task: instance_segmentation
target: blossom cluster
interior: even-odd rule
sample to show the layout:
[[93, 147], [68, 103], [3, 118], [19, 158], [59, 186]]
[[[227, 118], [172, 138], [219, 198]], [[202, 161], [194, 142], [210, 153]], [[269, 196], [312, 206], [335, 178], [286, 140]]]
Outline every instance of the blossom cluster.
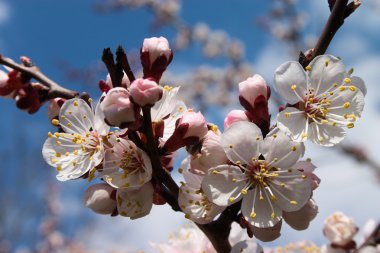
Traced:
[[[364, 226], [358, 240], [353, 238], [358, 235], [359, 229], [351, 218], [340, 212], [335, 212], [325, 219], [323, 231], [328, 243], [318, 246], [313, 241], [301, 241], [287, 244], [286, 246], [266, 247], [261, 247], [257, 240], [251, 239], [245, 234], [241, 230], [237, 224], [233, 224], [229, 239], [230, 243], [234, 246], [230, 252], [271, 253], [281, 253], [285, 252], [290, 253], [348, 253], [352, 252], [367, 253], [380, 253], [380, 246], [362, 243], [370, 241], [371, 234], [376, 233], [374, 224], [374, 220], [369, 220]], [[158, 253], [169, 252], [192, 252], [217, 253], [210, 242], [199, 229], [194, 226], [187, 225], [170, 235], [168, 243], [151, 243], [151, 245]]]
[[[136, 79], [124, 70], [122, 78], [117, 82], [113, 74], [99, 84], [103, 94], [96, 105], [89, 99], [74, 98], [66, 100], [58, 100], [49, 107], [49, 116], [56, 129], [54, 133], [49, 132], [42, 151], [45, 161], [57, 170], [57, 180], [64, 181], [82, 178], [92, 181], [102, 181], [90, 186], [85, 193], [84, 202], [87, 207], [100, 214], [119, 215], [135, 219], [149, 214], [153, 204], [176, 203], [185, 216], [199, 225], [213, 223], [222, 213], [235, 211], [235, 220], [248, 234], [262, 241], [272, 241], [280, 236], [283, 221], [297, 230], [305, 230], [318, 212], [318, 207], [313, 198], [313, 192], [319, 186], [320, 180], [314, 173], [315, 168], [310, 159], [304, 159], [305, 148], [304, 141], [309, 140], [321, 146], [332, 146], [340, 142], [345, 136], [345, 128], [353, 128], [363, 109], [366, 90], [363, 80], [346, 71], [341, 60], [331, 55], [317, 56], [305, 69], [297, 62], [287, 62], [278, 67], [274, 76], [274, 85], [278, 93], [287, 103], [285, 107], [281, 107], [275, 124], [271, 126], [271, 116], [268, 108], [271, 90], [264, 78], [257, 74], [239, 83], [239, 101], [244, 110], [233, 110], [225, 117], [223, 133], [215, 124], [208, 122], [202, 114], [189, 109], [177, 96], [179, 88], [160, 85], [161, 77], [172, 60], [173, 53], [166, 38], [155, 38], [144, 39], [140, 53], [144, 76]], [[188, 154], [177, 171], [183, 176], [178, 192], [174, 192], [169, 183], [163, 181], [162, 177], [171, 177], [174, 153], [185, 146]], [[234, 242], [240, 253], [248, 242]], [[325, 233], [329, 237], [334, 229], [326, 228]], [[255, 243], [257, 253], [261, 251]]]

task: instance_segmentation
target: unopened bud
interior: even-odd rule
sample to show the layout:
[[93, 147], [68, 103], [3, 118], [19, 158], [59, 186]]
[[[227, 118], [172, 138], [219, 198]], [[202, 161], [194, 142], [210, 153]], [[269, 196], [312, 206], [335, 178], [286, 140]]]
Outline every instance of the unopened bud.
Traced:
[[116, 203], [115, 199], [112, 198], [112, 193], [115, 189], [113, 188], [109, 185], [105, 183], [100, 183], [90, 186], [86, 191], [84, 197], [84, 202], [85, 206], [89, 208], [93, 211], [100, 214], [109, 214], [113, 213], [116, 208]]
[[155, 81], [147, 79], [137, 79], [131, 84], [130, 89], [130, 94], [132, 101], [136, 104], [140, 106], [153, 106], [157, 101], [161, 99], [163, 92], [162, 87], [159, 86]]
[[262, 97], [266, 100], [268, 100], [270, 95], [268, 87], [265, 81], [260, 75], [256, 74], [255, 75], [240, 83], [239, 84], [239, 98], [240, 102], [244, 108], [245, 107], [248, 111], [254, 110], [256, 102], [258, 98]]
[[102, 110], [104, 114], [106, 123], [112, 126], [124, 127], [125, 125], [132, 124], [137, 118], [140, 112], [140, 108], [132, 103], [130, 99], [128, 91], [125, 88], [119, 87], [115, 88], [112, 88], [106, 95], [100, 105]]
[[184, 114], [176, 123], [176, 127], [172, 136], [166, 141], [165, 146], [166, 149], [171, 152], [176, 150], [183, 146], [196, 144], [207, 134], [208, 130], [207, 123], [203, 115], [199, 112], [197, 113], [191, 110], [187, 110]]
[[354, 224], [353, 220], [341, 212], [335, 212], [326, 219], [324, 225], [323, 232], [326, 238], [333, 244], [337, 246], [345, 246], [350, 243], [355, 235], [358, 231], [358, 227]]
[[148, 38], [144, 40], [143, 45], [141, 49], [141, 54], [140, 56], [142, 65], [143, 65], [144, 78], [153, 78], [158, 83], [163, 73], [172, 60], [173, 56], [172, 50], [170, 49], [168, 40], [163, 37], [151, 37], [153, 38]]
[[245, 112], [241, 110], [233, 110], [229, 112], [224, 120], [224, 128], [226, 129], [233, 123], [239, 121], [249, 121], [249, 119], [247, 116], [246, 112]]

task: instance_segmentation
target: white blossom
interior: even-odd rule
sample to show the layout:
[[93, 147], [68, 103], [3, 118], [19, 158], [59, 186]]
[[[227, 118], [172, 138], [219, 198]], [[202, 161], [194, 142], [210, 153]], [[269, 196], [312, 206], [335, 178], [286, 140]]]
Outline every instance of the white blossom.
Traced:
[[94, 113], [88, 104], [83, 99], [75, 98], [66, 101], [62, 106], [59, 115], [59, 120], [53, 119], [52, 123], [62, 128], [64, 132], [48, 133], [48, 138], [44, 143], [42, 152], [45, 160], [48, 164], [55, 167], [58, 172], [57, 179], [63, 181], [78, 178], [90, 171], [90, 180], [95, 172], [95, 167], [99, 165], [102, 161], [104, 156], [104, 148], [102, 138], [108, 134], [109, 128], [103, 121], [104, 116], [98, 105]]
[[308, 202], [311, 196], [311, 185], [304, 173], [292, 167], [304, 152], [304, 144], [293, 141], [278, 129], [274, 129], [264, 140], [260, 130], [254, 123], [240, 121], [231, 125], [222, 135], [222, 144], [228, 157], [232, 164], [219, 165], [209, 170], [202, 183], [202, 188], [208, 198], [218, 205], [227, 206], [237, 202], [242, 199], [241, 211], [246, 220], [254, 227], [263, 228], [272, 227], [281, 220], [283, 211], [292, 212], [299, 210]]
[[278, 93], [293, 107], [288, 107], [279, 114], [277, 118], [279, 128], [291, 134], [294, 140], [301, 141], [308, 139], [317, 144], [324, 146], [332, 146], [340, 142], [345, 136], [345, 132], [344, 127], [349, 128], [354, 128], [354, 123], [361, 115], [364, 105], [364, 96], [366, 92], [365, 84], [361, 78], [353, 76], [346, 72], [343, 64], [341, 60], [331, 55], [322, 55], [315, 58], [306, 69], [307, 73], [298, 62], [287, 62], [278, 67], [276, 71], [274, 80]]

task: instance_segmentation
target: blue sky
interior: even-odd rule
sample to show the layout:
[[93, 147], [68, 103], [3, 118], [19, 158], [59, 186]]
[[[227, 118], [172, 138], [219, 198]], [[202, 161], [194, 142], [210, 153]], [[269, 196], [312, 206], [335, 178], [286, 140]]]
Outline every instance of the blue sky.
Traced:
[[[102, 252], [97, 238], [102, 237], [104, 241], [116, 245], [131, 245], [131, 251], [138, 249], [149, 249], [148, 240], [165, 241], [170, 231], [176, 230], [184, 220], [182, 215], [173, 213], [166, 207], [155, 207], [151, 216], [135, 221], [93, 215], [81, 205], [82, 194], [86, 186], [85, 182], [74, 181], [62, 184], [54, 179], [54, 171], [43, 163], [40, 149], [50, 128], [44, 109], [32, 116], [17, 110], [11, 100], [0, 99], [1, 114], [0, 137], [0, 188], [4, 193], [0, 198], [2, 205], [12, 206], [7, 223], [19, 220], [22, 230], [17, 232], [15, 246], [27, 245], [37, 239], [35, 228], [44, 213], [42, 198], [47, 183], [57, 183], [61, 190], [61, 204], [62, 228], [68, 235], [76, 237]], [[93, 88], [78, 81], [69, 82], [57, 62], [64, 61], [77, 68], [84, 68], [97, 62], [104, 47], [114, 48], [121, 43], [126, 49], [138, 49], [144, 38], [161, 35], [173, 38], [173, 29], [165, 29], [154, 32], [148, 29], [153, 16], [146, 10], [125, 10], [113, 13], [99, 14], [94, 11], [93, 4], [97, 1], [85, 0], [52, 1], [48, 0], [0, 0], [0, 53], [15, 59], [22, 55], [28, 55], [49, 76], [58, 82], [79, 90], [86, 89], [97, 96], [97, 83], [93, 83]], [[285, 226], [283, 234], [288, 235], [269, 245], [278, 245], [301, 239], [309, 239], [324, 243], [321, 228], [324, 218], [333, 211], [344, 210], [361, 225], [369, 218], [378, 219], [379, 202], [373, 200], [380, 188], [372, 170], [334, 151], [308, 145], [308, 156], [312, 157], [318, 168], [317, 173], [322, 179], [322, 183], [315, 195], [321, 213], [306, 232], [295, 232]], [[378, 154], [380, 138], [377, 127], [380, 123], [378, 94], [380, 90], [377, 86], [380, 63], [380, 36], [376, 32], [380, 24], [380, 14], [369, 5], [372, 1], [367, 1], [345, 24], [332, 43], [329, 52], [342, 57], [348, 68], [355, 67], [355, 73], [366, 81], [368, 88], [367, 104], [362, 121], [347, 135], [350, 143], [362, 143], [371, 155], [380, 162]], [[246, 46], [246, 58], [252, 65], [253, 70], [261, 74], [271, 83], [273, 72], [280, 63], [292, 59], [287, 53], [289, 48], [255, 26], [255, 19], [267, 10], [269, 2], [248, 0], [228, 1], [184, 1], [181, 11], [184, 20], [191, 24], [201, 21], [208, 23], [211, 28], [225, 30], [232, 36], [243, 41]], [[327, 17], [327, 4], [322, 1], [308, 0], [298, 4], [297, 8], [308, 12], [304, 35], [317, 36]], [[171, 71], [191, 69], [201, 64], [223, 67], [225, 62], [218, 60], [207, 60], [200, 56], [199, 47], [195, 46], [184, 52], [178, 52], [170, 66]], [[228, 108], [217, 108], [221, 112], [227, 112]], [[0, 238], [3, 232], [0, 225]]]

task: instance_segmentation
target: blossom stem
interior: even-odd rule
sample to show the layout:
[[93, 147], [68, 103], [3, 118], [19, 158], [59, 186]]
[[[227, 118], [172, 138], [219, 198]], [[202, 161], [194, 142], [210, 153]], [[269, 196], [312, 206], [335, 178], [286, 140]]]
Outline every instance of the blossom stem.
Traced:
[[37, 80], [38, 81], [43, 85], [49, 88], [48, 95], [48, 99], [58, 98], [57, 97], [69, 99], [73, 98], [78, 95], [78, 92], [67, 89], [61, 86], [52, 80], [50, 79], [41, 72], [39, 71], [37, 67], [28, 67], [18, 64], [7, 58], [1, 55], [0, 56], [0, 64], [7, 66]]
[[147, 147], [148, 151], [152, 164], [153, 171], [153, 175], [156, 180], [164, 185], [164, 187], [168, 189], [173, 196], [175, 201], [168, 202], [175, 211], [179, 211], [181, 210], [178, 205], [178, 200], [177, 202], [178, 197], [179, 187], [168, 173], [162, 168], [161, 163], [159, 156], [159, 153], [153, 134], [151, 115], [151, 110], [147, 107], [142, 107], [143, 115], [143, 123], [146, 137], [147, 141]]

